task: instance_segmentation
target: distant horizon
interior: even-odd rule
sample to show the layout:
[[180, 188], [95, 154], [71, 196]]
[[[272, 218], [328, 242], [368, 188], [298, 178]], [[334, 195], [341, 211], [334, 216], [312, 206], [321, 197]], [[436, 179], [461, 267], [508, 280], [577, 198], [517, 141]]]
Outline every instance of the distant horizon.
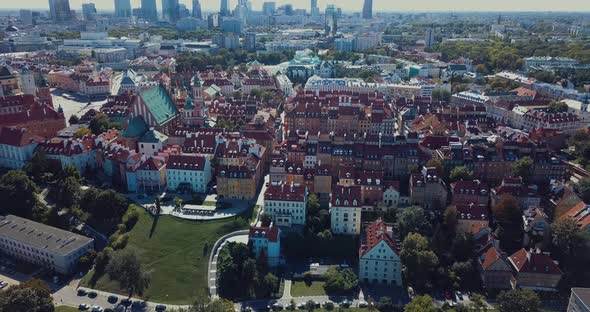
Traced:
[[[492, 2], [485, 0], [449, 0], [445, 1], [435, 0], [423, 0], [419, 2], [399, 2], [388, 0], [373, 0], [373, 14], [382, 12], [387, 13], [407, 12], [414, 13], [430, 13], [477, 12], [481, 13], [490, 12], [525, 13], [590, 13], [590, 1], [574, 1], [559, 3], [552, 0], [521, 0], [517, 1], [503, 0], [497, 0]], [[48, 11], [48, 0], [19, 0], [19, 7], [11, 7], [15, 4], [5, 0], [0, 2], [0, 11], [17, 11], [21, 9]], [[334, 4], [347, 12], [362, 12], [363, 0], [318, 0], [318, 6], [322, 11], [327, 4]], [[114, 12], [114, 0], [69, 0], [71, 9], [80, 12], [82, 3], [95, 3], [98, 11], [105, 12]], [[275, 0], [277, 7], [286, 4], [292, 4], [295, 9], [310, 9], [310, 0]], [[219, 11], [220, 0], [200, 0], [203, 11], [214, 12]], [[270, 0], [252, 0], [252, 8], [256, 11], [261, 11], [262, 3]], [[132, 8], [139, 8], [141, 0], [131, 0]], [[191, 9], [192, 0], [178, 0]], [[230, 7], [233, 8], [238, 0], [230, 0]], [[160, 12], [162, 0], [156, 0]]]

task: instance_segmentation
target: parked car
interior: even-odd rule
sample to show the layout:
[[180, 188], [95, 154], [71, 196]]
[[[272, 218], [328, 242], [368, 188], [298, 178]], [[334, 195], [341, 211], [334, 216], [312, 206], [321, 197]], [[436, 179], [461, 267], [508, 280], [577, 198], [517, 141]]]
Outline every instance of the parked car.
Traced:
[[126, 306], [128, 306], [132, 304], [131, 300], [126, 298], [124, 299], [123, 299], [120, 301], [121, 305]]
[[88, 292], [84, 289], [80, 288], [79, 290], [78, 288], [77, 295], [80, 296], [86, 296]]
[[366, 308], [368, 305], [368, 303], [364, 301], [359, 301], [358, 306], [360, 308]]
[[92, 291], [88, 292], [88, 297], [91, 298], [95, 298], [97, 297], [97, 293], [95, 291]]
[[142, 308], [146, 307], [146, 303], [145, 301], [135, 300], [137, 301], [133, 301], [132, 306], [132, 307], [137, 308]]
[[461, 291], [456, 291], [455, 295], [457, 300], [460, 301], [458, 300], [462, 300], [464, 299], [463, 297], [463, 293], [462, 295]]
[[103, 311], [102, 307], [98, 306], [99, 305], [95, 305], [93, 306], [91, 311], [94, 312], [103, 312]]
[[0, 281], [0, 289], [2, 289], [6, 287], [7, 285], [8, 287], [8, 283], [5, 281]]
[[346, 299], [340, 303], [340, 306], [346, 308], [350, 307], [351, 303]]
[[166, 310], [166, 306], [161, 304], [158, 304], [155, 309], [157, 311], [164, 311]]
[[83, 304], [80, 304], [78, 308], [80, 309], [78, 310], [87, 310], [91, 307], [87, 304], [85, 303], [81, 303]]
[[116, 303], [118, 301], [118, 297], [114, 295], [110, 295], [107, 299], [109, 303]]
[[306, 305], [305, 303], [301, 303], [296, 307], [301, 310], [305, 310], [306, 309]]
[[444, 294], [446, 300], [451, 300], [451, 293], [449, 291], [445, 291]]

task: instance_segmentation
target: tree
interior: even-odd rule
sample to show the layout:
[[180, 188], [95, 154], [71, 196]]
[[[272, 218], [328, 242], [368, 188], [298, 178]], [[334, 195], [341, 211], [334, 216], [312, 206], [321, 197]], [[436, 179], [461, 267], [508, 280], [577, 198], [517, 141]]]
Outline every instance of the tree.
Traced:
[[504, 224], [520, 224], [521, 220], [521, 211], [518, 203], [516, 199], [512, 196], [508, 194], [503, 194], [500, 198], [499, 203], [492, 207], [492, 211], [495, 217], [499, 223]]
[[97, 135], [107, 131], [110, 127], [110, 124], [108, 116], [103, 113], [97, 113], [95, 117], [90, 121], [89, 126], [89, 127], [93, 134]]
[[410, 233], [403, 241], [400, 256], [401, 261], [405, 268], [406, 281], [412, 281], [413, 285], [418, 287], [422, 287], [431, 281], [430, 277], [438, 265], [438, 258], [434, 252], [430, 248], [427, 239], [422, 235], [415, 233]]
[[498, 308], [500, 312], [535, 312], [539, 311], [540, 300], [536, 293], [530, 290], [511, 290], [501, 292], [498, 296], [498, 300], [499, 304]]
[[473, 237], [471, 233], [464, 233], [460, 234], [457, 234], [454, 239], [452, 243], [451, 250], [453, 257], [455, 261], [466, 261], [474, 256], [473, 252], [475, 248], [475, 243]]
[[444, 170], [444, 166], [442, 160], [438, 158], [432, 158], [426, 163], [426, 167], [432, 167], [436, 168], [436, 170], [439, 176], [443, 176], [445, 172]]
[[585, 236], [583, 232], [579, 227], [577, 223], [574, 219], [567, 217], [556, 220], [551, 226], [552, 242], [557, 249], [559, 253], [564, 256], [573, 256], [580, 248], [584, 248], [588, 242], [587, 236]]
[[404, 312], [436, 312], [437, 310], [433, 303], [432, 299], [430, 296], [426, 295], [421, 295], [423, 296], [418, 296], [414, 297], [412, 301], [406, 305], [404, 307]]
[[590, 202], [590, 178], [584, 178], [577, 183], [575, 187], [576, 191], [576, 192], [584, 202]]
[[484, 64], [478, 64], [475, 69], [476, 73], [483, 75], [485, 75], [489, 74], [489, 72], [487, 68]]
[[92, 130], [86, 127], [81, 127], [83, 128], [79, 128], [74, 134], [74, 138], [78, 139], [86, 136], [92, 134]]
[[49, 164], [47, 160], [45, 152], [41, 149], [38, 149], [34, 154], [30, 162], [26, 164], [24, 169], [28, 176], [32, 177], [35, 181], [40, 182], [43, 176], [49, 169]]
[[443, 217], [444, 223], [444, 224], [449, 233], [455, 233], [458, 222], [458, 216], [457, 207], [453, 205], [446, 207]]
[[80, 198], [80, 185], [79, 180], [74, 177], [68, 177], [61, 181], [60, 180], [57, 192], [57, 202], [64, 207], [70, 208], [78, 205]]
[[11, 170], [0, 177], [0, 197], [4, 203], [11, 203], [9, 204], [0, 205], [0, 214], [14, 214], [23, 217], [28, 218], [32, 217], [34, 209], [37, 203], [37, 196], [36, 198], [37, 187], [35, 183], [27, 176], [25, 172], [18, 170]]
[[469, 309], [474, 312], [486, 312], [487, 310], [487, 306], [485, 302], [485, 297], [479, 294], [475, 293], [473, 293], [470, 297], [471, 302], [469, 306]]
[[396, 227], [398, 228], [400, 235], [402, 239], [410, 232], [422, 232], [426, 230], [430, 227], [430, 224], [426, 221], [426, 217], [422, 208], [417, 206], [414, 206], [401, 210], [397, 217]]
[[349, 294], [357, 288], [359, 283], [357, 276], [352, 269], [330, 268], [325, 275], [326, 280], [324, 286], [325, 289], [328, 294]]
[[522, 178], [525, 183], [529, 183], [530, 181], [531, 176], [533, 167], [533, 161], [530, 157], [526, 156], [516, 161], [512, 164], [512, 172], [513, 176], [518, 177], [522, 177]]
[[79, 118], [78, 116], [74, 114], [75, 115], [71, 115], [68, 121], [70, 125], [78, 124], [79, 122]]
[[269, 227], [272, 221], [271, 217], [267, 214], [263, 213], [260, 218], [261, 224], [264, 227]]
[[547, 109], [548, 112], [553, 113], [560, 113], [567, 112], [569, 108], [569, 107], [566, 103], [557, 101], [551, 101], [548, 106]]
[[450, 175], [449, 174], [449, 179], [451, 182], [455, 182], [461, 180], [472, 180], [473, 178], [473, 172], [468, 169], [467, 167], [463, 166], [459, 166], [452, 169]]
[[233, 312], [235, 311], [234, 307], [233, 302], [225, 299], [216, 299], [212, 301], [212, 302], [205, 306], [205, 308], [203, 312]]
[[9, 287], [7, 290], [0, 292], [0, 311], [21, 312], [51, 312], [55, 311], [50, 291], [48, 287], [41, 281], [37, 279], [33, 279], [22, 284]]
[[139, 294], [140, 296], [149, 285], [150, 281], [150, 277], [148, 273], [144, 272], [138, 256], [133, 250], [128, 249], [116, 252], [107, 267], [107, 271], [111, 279], [119, 282], [120, 287], [127, 290], [130, 298], [134, 294]]

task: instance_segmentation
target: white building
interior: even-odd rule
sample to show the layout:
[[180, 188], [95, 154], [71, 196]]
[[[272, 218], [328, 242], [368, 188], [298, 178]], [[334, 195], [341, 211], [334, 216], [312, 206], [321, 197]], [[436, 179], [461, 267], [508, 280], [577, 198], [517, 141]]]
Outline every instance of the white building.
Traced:
[[201, 193], [206, 193], [208, 184], [211, 180], [212, 174], [210, 161], [206, 157], [189, 155], [170, 155], [166, 166], [167, 186], [168, 190], [173, 191], [187, 191]]
[[397, 182], [390, 183], [389, 185], [386, 185], [383, 191], [383, 204], [387, 209], [396, 208], [397, 208], [400, 202], [399, 182], [395, 181]]
[[156, 154], [161, 151], [168, 141], [168, 136], [158, 131], [151, 127], [138, 141], [139, 152], [144, 155], [151, 156]]
[[36, 95], [36, 90], [37, 90], [34, 77], [34, 72], [31, 71], [28, 67], [24, 67], [21, 72], [20, 74], [20, 78], [21, 88], [22, 92], [27, 95]]
[[85, 173], [87, 169], [93, 169], [97, 167], [97, 154], [95, 150], [95, 142], [89, 135], [80, 139], [75, 139], [61, 140], [59, 139], [40, 143], [39, 146], [45, 153], [47, 158], [59, 161], [62, 169], [64, 169], [69, 166], [74, 166], [81, 174]]
[[136, 188], [138, 192], [148, 193], [149, 192], [158, 192], [163, 191], [166, 187], [166, 164], [161, 158], [157, 157], [151, 157], [140, 165], [136, 171]]
[[32, 158], [34, 151], [38, 144], [43, 139], [39, 137], [35, 137], [24, 129], [11, 128], [7, 127], [0, 127], [0, 167], [14, 169], [20, 169]]
[[392, 226], [385, 223], [382, 219], [379, 219], [367, 226], [366, 230], [366, 234], [362, 242], [359, 252], [359, 279], [365, 283], [389, 285], [402, 286], [401, 268], [402, 269], [399, 252]]
[[361, 224], [362, 201], [361, 186], [342, 186], [338, 185], [333, 188], [331, 196], [331, 206], [330, 210], [331, 222], [331, 229], [334, 234], [356, 235], [360, 234]]
[[11, 257], [36, 265], [47, 268], [55, 272], [63, 274], [69, 274], [74, 272], [76, 268], [80, 257], [84, 256], [90, 250], [94, 248], [94, 240], [83, 236], [12, 215], [0, 216], [0, 252]]
[[276, 268], [280, 263], [280, 229], [272, 223], [268, 226], [262, 226], [259, 221], [258, 224], [250, 227], [248, 239], [252, 246], [253, 252], [257, 258], [262, 253], [266, 255], [269, 267]]
[[264, 213], [272, 218], [273, 222], [278, 226], [290, 227], [293, 225], [305, 225], [306, 219], [307, 188], [299, 184], [287, 184], [280, 182], [271, 182], [264, 194]]

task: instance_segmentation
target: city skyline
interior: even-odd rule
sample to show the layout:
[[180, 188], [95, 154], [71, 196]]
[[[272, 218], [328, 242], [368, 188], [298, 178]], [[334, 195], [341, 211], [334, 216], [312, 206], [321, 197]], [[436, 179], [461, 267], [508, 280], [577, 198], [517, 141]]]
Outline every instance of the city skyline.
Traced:
[[[445, 11], [449, 12], [480, 11], [490, 11], [525, 12], [530, 11], [581, 12], [590, 11], [590, 2], [583, 3], [575, 1], [562, 3], [546, 0], [535, 1], [533, 7], [531, 1], [523, 1], [517, 2], [502, 0], [491, 2], [480, 0], [473, 1], [463, 0], [454, 0], [443, 2], [432, 0], [425, 0], [418, 3], [414, 2], [401, 2], [397, 3], [386, 0], [373, 0], [373, 13], [377, 14], [381, 11], [398, 11], [402, 12], [409, 11], [422, 12]], [[346, 11], [362, 12], [363, 1], [345, 0], [318, 0], [318, 5], [322, 11], [329, 4], [336, 4]], [[5, 10], [26, 8], [31, 9], [48, 9], [48, 0], [20, 0], [18, 8], [9, 2], [0, 2], [0, 9]], [[70, 5], [73, 10], [80, 11], [83, 3], [95, 2], [98, 11], [114, 11], [114, 0], [98, 0], [94, 1], [82, 0], [70, 0]], [[284, 4], [293, 4], [294, 8], [309, 10], [309, 1], [276, 0], [277, 7]], [[220, 6], [220, 0], [201, 1], [202, 11], [218, 11]], [[262, 4], [268, 0], [251, 0], [254, 10], [262, 10]], [[132, 8], [139, 8], [141, 0], [131, 0]], [[192, 0], [180, 0], [180, 3], [192, 8]], [[236, 6], [238, 0], [230, 0], [230, 9]], [[159, 12], [161, 9], [161, 0], [157, 2]]]

